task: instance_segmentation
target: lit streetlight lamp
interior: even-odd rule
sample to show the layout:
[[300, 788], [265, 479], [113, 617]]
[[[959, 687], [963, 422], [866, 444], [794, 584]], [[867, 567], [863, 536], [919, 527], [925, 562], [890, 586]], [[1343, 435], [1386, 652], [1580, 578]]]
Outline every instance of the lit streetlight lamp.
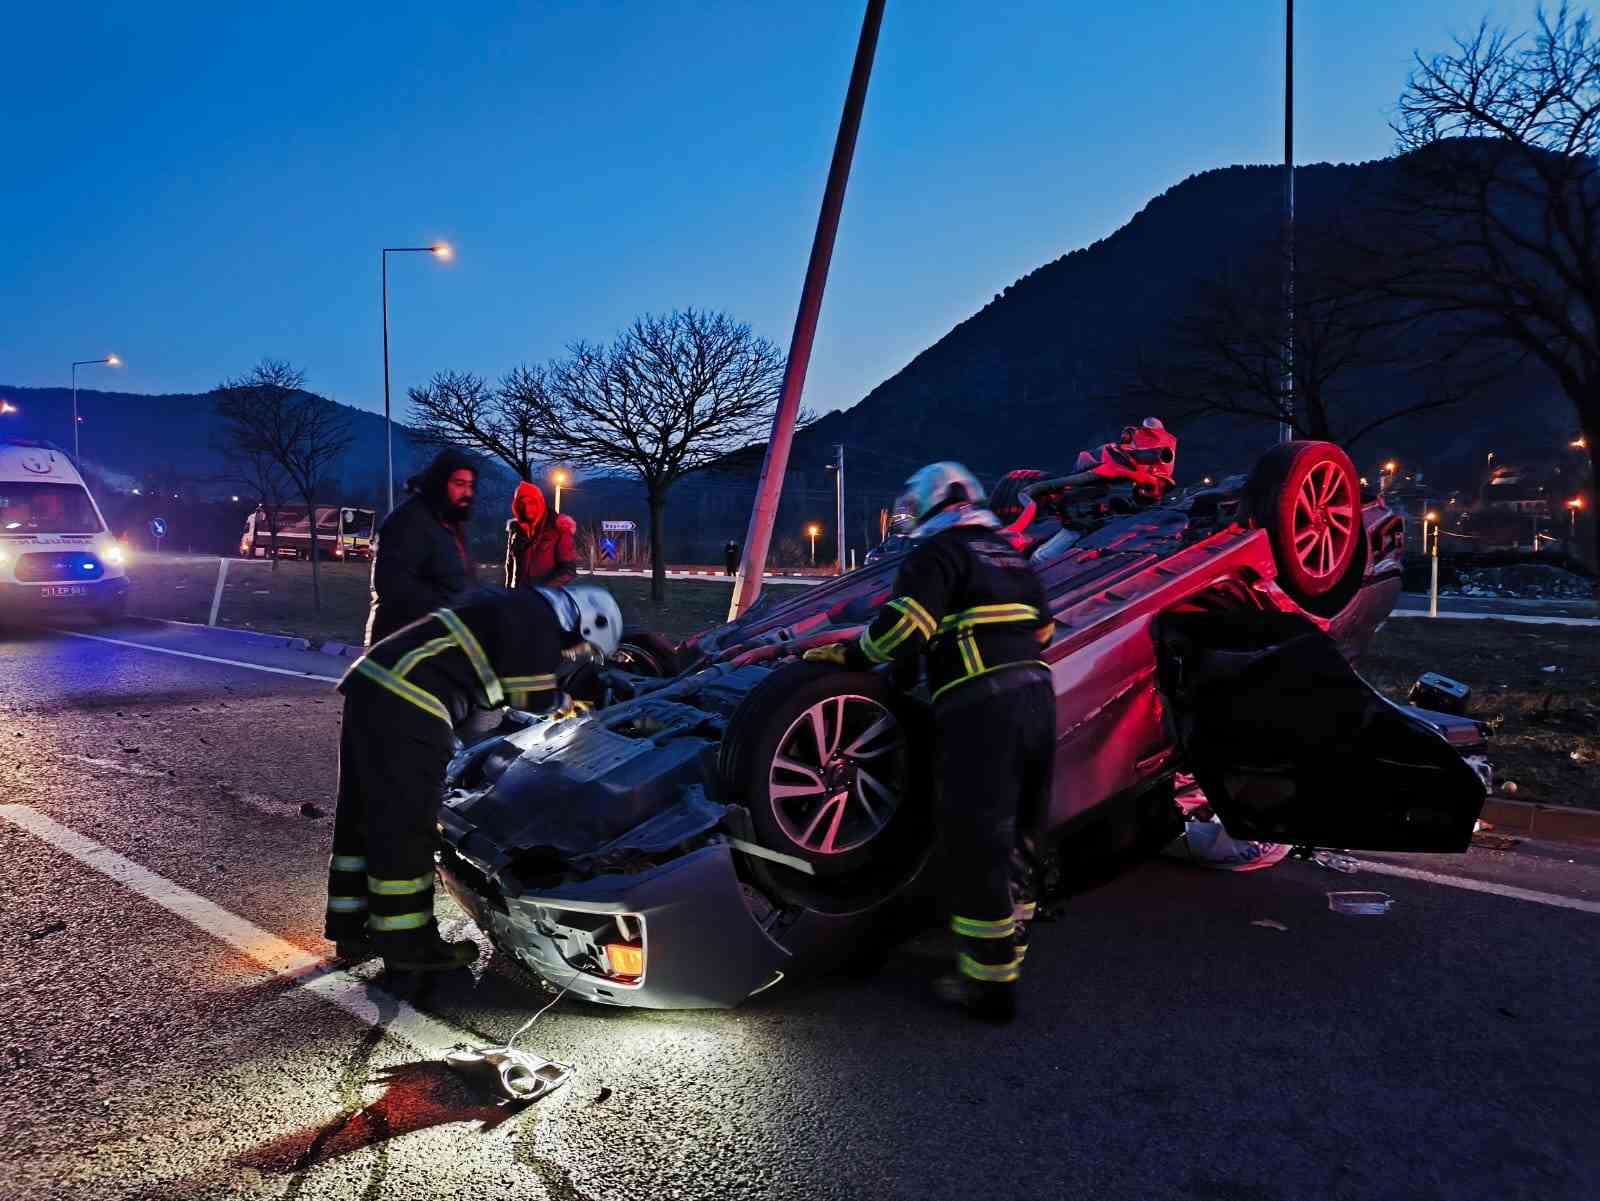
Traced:
[[[1431, 557], [1430, 608], [1429, 617], [1438, 617], [1438, 560], [1440, 533], [1439, 516], [1437, 512], [1430, 510], [1425, 513], [1423, 527], [1425, 550]], [[1431, 523], [1432, 529], [1432, 540], [1429, 544], [1429, 527]]]
[[123, 365], [120, 359], [115, 353], [99, 359], [75, 361], [72, 364], [72, 406], [73, 428], [73, 457], [75, 464], [79, 459], [79, 426], [81, 422], [78, 411], [77, 367], [85, 365], [106, 365], [114, 367]]
[[811, 542], [811, 563], [814, 568], [816, 565], [816, 542], [822, 531], [818, 524], [813, 523], [808, 526], [806, 532]]
[[1569, 541], [1576, 542], [1576, 521], [1579, 513], [1584, 507], [1584, 501], [1582, 496], [1575, 496], [1564, 502], [1569, 514]]
[[387, 256], [391, 253], [427, 253], [442, 261], [450, 261], [453, 257], [453, 249], [445, 242], [423, 247], [383, 247], [381, 254], [381, 291], [384, 371], [384, 407], [386, 450], [388, 511], [392, 511], [394, 507], [394, 483], [390, 394], [389, 342], [387, 312]]
[[554, 485], [554, 510], [558, 515], [561, 511], [561, 499], [563, 487], [570, 484], [570, 475], [563, 469], [556, 469], [551, 474], [551, 480]]

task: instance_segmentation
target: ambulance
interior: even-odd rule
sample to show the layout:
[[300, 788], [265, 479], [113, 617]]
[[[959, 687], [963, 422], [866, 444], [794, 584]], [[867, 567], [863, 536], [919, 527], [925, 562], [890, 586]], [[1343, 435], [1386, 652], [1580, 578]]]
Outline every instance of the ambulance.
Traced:
[[68, 454], [49, 442], [0, 435], [0, 615], [13, 620], [81, 615], [107, 621], [121, 617], [127, 609], [126, 550], [110, 535], [101, 512]]

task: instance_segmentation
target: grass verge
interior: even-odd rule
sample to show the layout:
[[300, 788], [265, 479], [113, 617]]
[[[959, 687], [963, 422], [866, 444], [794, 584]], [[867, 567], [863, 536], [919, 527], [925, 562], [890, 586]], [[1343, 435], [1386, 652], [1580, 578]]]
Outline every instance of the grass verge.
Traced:
[[1600, 809], [1600, 631], [1595, 628], [1521, 624], [1501, 621], [1406, 618], [1387, 621], [1356, 665], [1365, 677], [1392, 699], [1403, 700], [1420, 673], [1434, 671], [1471, 686], [1468, 714], [1495, 726], [1488, 753], [1500, 781], [1515, 783], [1517, 800]]
[[[367, 564], [331, 562], [320, 564], [322, 603], [320, 612], [312, 606], [311, 564], [302, 562], [231, 559], [217, 622], [232, 628], [353, 643], [362, 641], [369, 600]], [[718, 580], [668, 580], [666, 603], [657, 607], [649, 601], [649, 580], [625, 577], [596, 577], [617, 598], [627, 629], [654, 630], [678, 639], [725, 621], [732, 584]], [[143, 617], [202, 623], [207, 620], [218, 573], [218, 559], [209, 556], [143, 555], [130, 566], [130, 612]], [[480, 580], [498, 581], [497, 567], [480, 569]], [[769, 583], [765, 587], [791, 591], [798, 586]]]

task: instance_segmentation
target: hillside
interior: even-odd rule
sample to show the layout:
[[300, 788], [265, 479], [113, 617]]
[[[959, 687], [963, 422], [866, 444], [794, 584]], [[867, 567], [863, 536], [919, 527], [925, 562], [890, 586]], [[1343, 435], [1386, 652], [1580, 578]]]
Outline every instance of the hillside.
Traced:
[[[1281, 176], [1277, 167], [1235, 166], [1193, 176], [1156, 198], [1115, 234], [1056, 259], [1014, 282], [848, 410], [829, 414], [796, 437], [777, 536], [795, 544], [809, 521], [832, 525], [832, 444], [846, 444], [850, 544], [861, 550], [875, 543], [879, 511], [914, 467], [944, 457], [964, 460], [988, 481], [1014, 466], [1055, 467], [1149, 413], [1120, 397], [1140, 353], [1159, 356], [1165, 331], [1188, 310], [1203, 283], [1276, 237]], [[1395, 423], [1352, 451], [1363, 466], [1394, 456], [1433, 479], [1466, 481], [1489, 448], [1505, 459], [1542, 455], [1571, 436], [1571, 408], [1550, 381], [1532, 369], [1499, 383], [1469, 405]], [[80, 390], [85, 460], [113, 480], [135, 481], [157, 470], [192, 478], [214, 475], [221, 467], [210, 446], [213, 419], [205, 396], [145, 396]], [[674, 494], [667, 516], [669, 558], [715, 561], [726, 538], [742, 539], [753, 495], [754, 471], [686, 480]], [[1355, 165], [1315, 165], [1297, 169], [1297, 215], [1305, 229], [1338, 219], [1357, 236], [1381, 237], [1371, 213], [1396, 164], [1381, 161]], [[1179, 477], [1183, 482], [1245, 468], [1274, 436], [1270, 426], [1213, 418], [1178, 421], [1161, 413], [1180, 437]], [[348, 500], [376, 502], [383, 487], [383, 422], [377, 414], [351, 409], [357, 437], [341, 473]], [[70, 442], [67, 389], [0, 389], [23, 409], [7, 428]], [[623, 481], [592, 480], [569, 493], [568, 509], [583, 521], [645, 515], [638, 489]], [[1401, 370], [1361, 376], [1359, 409], [1388, 412], [1416, 383]], [[400, 434], [396, 443], [397, 480], [428, 454]], [[486, 509], [503, 512], [503, 480], [486, 489]]]
[[[795, 466], [819, 469], [836, 441], [861, 450], [855, 478], [888, 477], [929, 458], [961, 456], [988, 478], [1015, 465], [1051, 466], [1148, 414], [1118, 397], [1140, 352], [1159, 354], [1162, 332], [1186, 310], [1200, 284], [1276, 236], [1282, 187], [1279, 167], [1229, 167], [1194, 176], [1159, 196], [1120, 230], [1098, 243], [1063, 256], [1016, 281], [852, 408], [826, 417], [796, 439]], [[1510, 455], [1566, 438], [1573, 420], [1570, 407], [1549, 381], [1532, 372], [1514, 378], [1465, 407], [1389, 427], [1353, 451], [1363, 464], [1392, 454], [1436, 474], [1450, 474], [1480, 460], [1485, 444]], [[1300, 167], [1296, 173], [1297, 218], [1307, 230], [1339, 218], [1356, 235], [1374, 236], [1373, 203], [1396, 166], [1384, 162]], [[1272, 436], [1270, 427], [1209, 418], [1179, 426], [1181, 479], [1244, 467]], [[1386, 412], [1411, 381], [1396, 373], [1370, 379], [1368, 412]]]

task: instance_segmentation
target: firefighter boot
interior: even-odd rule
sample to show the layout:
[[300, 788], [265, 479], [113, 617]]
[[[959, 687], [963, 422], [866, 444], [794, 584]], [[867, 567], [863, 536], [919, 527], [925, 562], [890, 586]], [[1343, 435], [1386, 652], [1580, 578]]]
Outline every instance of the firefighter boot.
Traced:
[[963, 1008], [969, 1015], [979, 1020], [995, 1024], [1007, 1024], [1014, 1020], [1016, 1013], [1015, 984], [974, 980], [956, 973], [949, 973], [938, 978], [934, 985], [935, 996], [942, 1002]]
[[393, 972], [445, 972], [467, 966], [477, 959], [479, 952], [477, 944], [469, 939], [450, 943], [441, 937], [435, 924], [431, 924], [416, 932], [407, 932], [405, 937], [380, 935], [375, 949], [383, 958], [386, 970]]

